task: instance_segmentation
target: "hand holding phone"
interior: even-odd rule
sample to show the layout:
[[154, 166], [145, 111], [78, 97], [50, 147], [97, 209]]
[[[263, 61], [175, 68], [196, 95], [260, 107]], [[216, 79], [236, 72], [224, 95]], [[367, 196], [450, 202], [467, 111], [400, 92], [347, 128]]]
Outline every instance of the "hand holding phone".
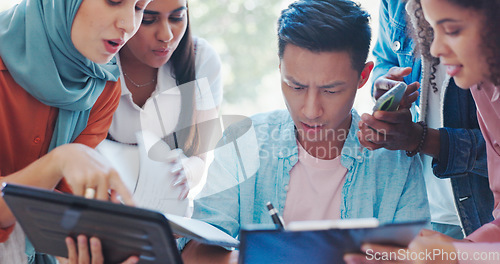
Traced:
[[404, 82], [399, 82], [398, 84], [393, 87], [388, 91], [380, 97], [377, 100], [373, 109], [374, 113], [376, 111], [396, 111], [398, 108], [401, 101], [406, 90], [407, 86]]

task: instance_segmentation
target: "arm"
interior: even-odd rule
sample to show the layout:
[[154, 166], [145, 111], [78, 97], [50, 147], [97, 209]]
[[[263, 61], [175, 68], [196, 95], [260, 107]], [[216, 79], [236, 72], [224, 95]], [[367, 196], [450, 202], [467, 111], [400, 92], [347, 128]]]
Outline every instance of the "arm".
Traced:
[[480, 129], [439, 128], [440, 146], [441, 150], [438, 157], [433, 159], [433, 170], [435, 175], [442, 178], [451, 177], [459, 177], [468, 175], [470, 173], [488, 178], [487, 165], [486, 144]]
[[[108, 200], [108, 188], [114, 189], [118, 191], [126, 202], [131, 203], [131, 198], [126, 188], [121, 182], [117, 173], [112, 167], [102, 162], [103, 158], [94, 150], [82, 144], [67, 144], [56, 148], [44, 156], [23, 169], [6, 177], [0, 178], [0, 183], [6, 182], [34, 186], [49, 189], [53, 189], [63, 177], [70, 177], [73, 183], [73, 191], [78, 195], [83, 195], [86, 187], [90, 186], [105, 185], [107, 188], [97, 188], [97, 193], [96, 198], [102, 200]], [[15, 219], [2, 198], [0, 200], [0, 228], [6, 228], [15, 224]], [[4, 229], [0, 233], [0, 241], [8, 239], [8, 234]]]
[[[196, 94], [196, 124], [201, 124], [205, 122], [217, 119], [218, 115], [219, 107], [222, 101], [223, 94], [221, 72], [221, 62], [219, 56], [210, 44], [206, 40], [199, 38], [195, 38], [196, 56], [195, 64], [196, 68], [197, 87]], [[197, 155], [184, 160], [183, 165], [188, 183], [190, 188], [197, 186], [200, 182], [205, 168], [206, 152], [213, 150], [202, 147]], [[202, 129], [199, 134], [200, 138], [201, 146], [216, 146], [208, 142], [214, 142], [214, 129]]]
[[478, 258], [476, 261], [473, 260], [469, 261], [465, 260], [457, 262], [460, 264], [494, 264], [499, 263], [500, 259], [500, 243], [462, 243], [456, 242], [452, 244], [456, 248], [457, 252], [461, 252], [461, 254], [473, 259]]
[[489, 223], [484, 225], [468, 236], [467, 235], [467, 239], [468, 239], [475, 242], [489, 242], [487, 243], [496, 242], [500, 242], [500, 218], [497, 219]]
[[[72, 191], [77, 195], [83, 195], [86, 187], [92, 187], [97, 189], [97, 199], [108, 200], [108, 188], [115, 189], [122, 197], [126, 203], [132, 204], [131, 197], [116, 173], [111, 167], [106, 164], [102, 163], [103, 158], [96, 152], [87, 146], [93, 147], [105, 138], [113, 112], [119, 100], [119, 84], [112, 82], [108, 82], [107, 87], [96, 102], [96, 106], [92, 109], [87, 127], [74, 142], [86, 144], [69, 144], [58, 147], [21, 170], [9, 175], [0, 178], [0, 183], [7, 182], [40, 187], [53, 190], [60, 182], [59, 188], [66, 191]], [[0, 197], [0, 229], [0, 241], [6, 240], [11, 230], [4, 229], [14, 224], [15, 219], [3, 200]]]
[[377, 79], [388, 72], [392, 67], [396, 66], [400, 66], [397, 55], [393, 51], [391, 47], [392, 42], [391, 38], [391, 34], [389, 24], [390, 24], [389, 1], [391, 0], [381, 0], [380, 4], [379, 13], [379, 29], [377, 39], [373, 50], [373, 54], [376, 59], [375, 66], [373, 70], [372, 75], [373, 80]]

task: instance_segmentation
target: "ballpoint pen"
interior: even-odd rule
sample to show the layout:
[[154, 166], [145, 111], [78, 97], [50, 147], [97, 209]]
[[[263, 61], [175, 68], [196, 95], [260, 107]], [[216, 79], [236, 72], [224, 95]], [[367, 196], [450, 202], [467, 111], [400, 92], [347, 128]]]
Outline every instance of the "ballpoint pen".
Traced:
[[277, 225], [279, 229], [284, 229], [284, 226], [282, 218], [280, 217], [278, 212], [274, 207], [271, 202], [268, 202], [266, 205], [273, 222], [273, 223]]

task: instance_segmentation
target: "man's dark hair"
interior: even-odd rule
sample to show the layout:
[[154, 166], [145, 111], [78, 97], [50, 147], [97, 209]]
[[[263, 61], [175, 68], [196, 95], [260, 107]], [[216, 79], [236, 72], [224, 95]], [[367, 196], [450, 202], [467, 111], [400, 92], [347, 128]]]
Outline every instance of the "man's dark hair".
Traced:
[[291, 44], [315, 52], [346, 51], [350, 53], [353, 69], [361, 72], [365, 65], [369, 50], [371, 38], [371, 30], [369, 24], [369, 15], [366, 11], [362, 10], [358, 4], [348, 0], [300, 0], [290, 4], [287, 8], [283, 10], [278, 21], [278, 46], [280, 59], [282, 59], [286, 45]]

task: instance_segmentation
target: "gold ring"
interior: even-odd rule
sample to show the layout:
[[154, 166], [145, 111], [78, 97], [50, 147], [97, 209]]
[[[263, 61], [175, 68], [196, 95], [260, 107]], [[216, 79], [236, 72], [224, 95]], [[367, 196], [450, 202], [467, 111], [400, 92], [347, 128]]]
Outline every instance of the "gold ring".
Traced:
[[84, 195], [85, 198], [89, 199], [93, 199], [95, 198], [96, 190], [93, 188], [89, 187], [87, 188], [86, 189]]

